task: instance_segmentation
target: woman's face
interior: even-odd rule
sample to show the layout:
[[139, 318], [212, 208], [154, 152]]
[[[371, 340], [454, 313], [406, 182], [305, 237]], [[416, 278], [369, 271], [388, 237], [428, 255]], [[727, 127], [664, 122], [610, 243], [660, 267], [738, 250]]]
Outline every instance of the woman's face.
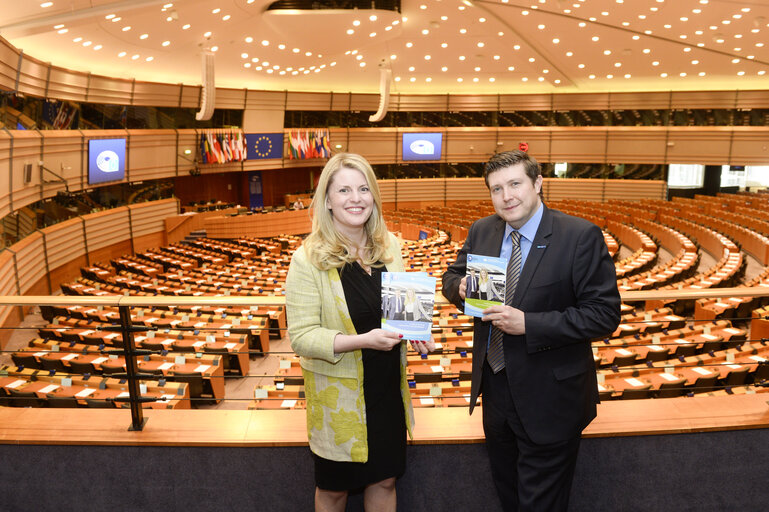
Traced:
[[331, 212], [336, 230], [349, 235], [358, 233], [365, 225], [373, 210], [374, 200], [367, 181], [362, 172], [348, 167], [342, 167], [334, 174], [328, 187], [326, 205]]
[[482, 279], [487, 279], [488, 277], [488, 272], [484, 269], [483, 271], [482, 269], [480, 274]]
[[407, 289], [407, 297], [411, 300], [415, 299], [415, 293], [413, 289]]

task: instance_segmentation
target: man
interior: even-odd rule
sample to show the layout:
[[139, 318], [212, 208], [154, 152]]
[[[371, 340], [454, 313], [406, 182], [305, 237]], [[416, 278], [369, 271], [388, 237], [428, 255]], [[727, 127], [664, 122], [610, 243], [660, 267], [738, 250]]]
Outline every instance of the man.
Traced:
[[469, 278], [466, 283], [466, 294], [467, 298], [479, 298], [478, 293], [478, 278], [475, 269], [470, 269], [470, 273]]
[[384, 318], [391, 320], [404, 320], [404, 313], [403, 315], [404, 306], [401, 291], [397, 288], [394, 293], [386, 295], [383, 307], [384, 309]]
[[543, 179], [537, 162], [521, 150], [495, 154], [485, 166], [484, 176], [496, 214], [474, 222], [456, 260], [443, 275], [443, 295], [462, 310], [466, 292], [466, 260], [468, 253], [508, 258], [505, 304], [484, 309], [482, 318], [475, 318], [470, 414], [480, 393], [483, 397], [483, 423], [494, 482], [504, 510], [539, 511], [566, 510], [582, 431], [595, 416], [598, 397], [596, 377], [589, 339], [615, 331], [620, 319], [620, 302], [614, 266], [599, 228], [590, 222], [546, 208], [540, 197]]

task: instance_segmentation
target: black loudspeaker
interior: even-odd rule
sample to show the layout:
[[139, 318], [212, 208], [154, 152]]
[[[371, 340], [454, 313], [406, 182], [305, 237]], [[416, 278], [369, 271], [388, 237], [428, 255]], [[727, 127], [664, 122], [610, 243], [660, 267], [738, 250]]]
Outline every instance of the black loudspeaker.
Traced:
[[32, 178], [32, 164], [30, 163], [26, 163], [24, 164], [23, 175], [23, 180], [24, 184], [27, 184], [31, 182]]

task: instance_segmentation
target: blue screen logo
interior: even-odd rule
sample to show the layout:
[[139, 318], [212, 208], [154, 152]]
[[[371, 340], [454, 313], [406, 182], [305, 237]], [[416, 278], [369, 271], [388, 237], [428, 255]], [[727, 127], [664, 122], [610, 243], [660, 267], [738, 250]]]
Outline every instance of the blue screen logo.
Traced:
[[442, 133], [436, 133], [404, 133], [402, 143], [402, 158], [404, 161], [415, 160], [438, 160], [441, 158], [442, 142]]
[[88, 184], [96, 184], [105, 182], [122, 180], [125, 176], [126, 144], [126, 139], [94, 139], [89, 141], [89, 156], [88, 179]]

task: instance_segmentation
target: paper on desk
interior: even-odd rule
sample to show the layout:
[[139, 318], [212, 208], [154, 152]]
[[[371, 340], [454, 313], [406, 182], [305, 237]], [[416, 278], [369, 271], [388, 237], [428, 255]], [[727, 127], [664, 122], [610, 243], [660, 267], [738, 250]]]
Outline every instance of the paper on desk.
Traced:
[[111, 340], [121, 335], [118, 333], [110, 333], [106, 335], [105, 334], [104, 339]]
[[644, 384], [644, 383], [639, 380], [635, 378], [626, 378], [625, 381], [632, 386], [636, 387], [645, 385]]
[[47, 355], [48, 352], [37, 352], [33, 354], [36, 357], [41, 357]]
[[227, 343], [223, 346], [228, 350], [232, 350], [237, 347], [237, 343]]
[[200, 348], [202, 346], [206, 345], [207, 342], [205, 341], [197, 341], [193, 343], [192, 346], [196, 348]]
[[701, 375], [706, 376], [711, 375], [712, 372], [704, 368], [697, 367], [693, 367], [692, 370], [693, 371]]
[[766, 360], [766, 359], [760, 356], [754, 355], [748, 356], [750, 357], [748, 358], [758, 362], [765, 362]]
[[206, 322], [198, 322], [194, 324], [194, 327], [198, 328], [205, 327], [207, 325]]
[[431, 397], [420, 397], [420, 403], [423, 405], [434, 405], [435, 403], [434, 399]]
[[68, 361], [78, 357], [78, 354], [74, 353], [70, 353], [62, 357], [61, 359], [64, 360]]
[[668, 381], [675, 381], [679, 380], [679, 377], [676, 377], [675, 375], [668, 373], [662, 373], [661, 372], [660, 377]]
[[117, 396], [117, 398], [122, 398], [130, 396], [129, 392], [125, 391], [121, 391]]
[[40, 393], [46, 394], [51, 392], [60, 387], [59, 385], [55, 384], [51, 384], [47, 386], [46, 386], [38, 391]]
[[620, 348], [618, 349], [616, 349], [615, 352], [620, 354], [621, 355], [628, 356], [633, 354], [632, 352], [626, 349]]
[[169, 362], [165, 362], [158, 366], [158, 367], [159, 370], [164, 371], [162, 370], [167, 370], [173, 367], [174, 365], [173, 363]]
[[91, 361], [91, 363], [95, 365], [99, 365], [104, 362], [108, 360], [108, 358], [106, 357], [98, 357]]
[[200, 372], [202, 373], [207, 371], [211, 366], [209, 365], [199, 365], [193, 370], [196, 372]]
[[443, 367], [439, 365], [432, 365], [434, 366], [430, 366], [432, 372], [439, 373], [440, 373], [443, 371]]
[[27, 381], [25, 380], [17, 380], [5, 386], [7, 388], [14, 388], [14, 389], [22, 385], [27, 383]]
[[281, 408], [291, 408], [295, 406], [297, 401], [298, 400], [292, 399], [283, 400], [281, 404]]
[[732, 369], [737, 370], [742, 368], [742, 366], [737, 364], [730, 364], [725, 366]]
[[92, 388], [87, 388], [75, 394], [75, 397], [80, 398], [84, 398], [94, 393], [96, 389]]

